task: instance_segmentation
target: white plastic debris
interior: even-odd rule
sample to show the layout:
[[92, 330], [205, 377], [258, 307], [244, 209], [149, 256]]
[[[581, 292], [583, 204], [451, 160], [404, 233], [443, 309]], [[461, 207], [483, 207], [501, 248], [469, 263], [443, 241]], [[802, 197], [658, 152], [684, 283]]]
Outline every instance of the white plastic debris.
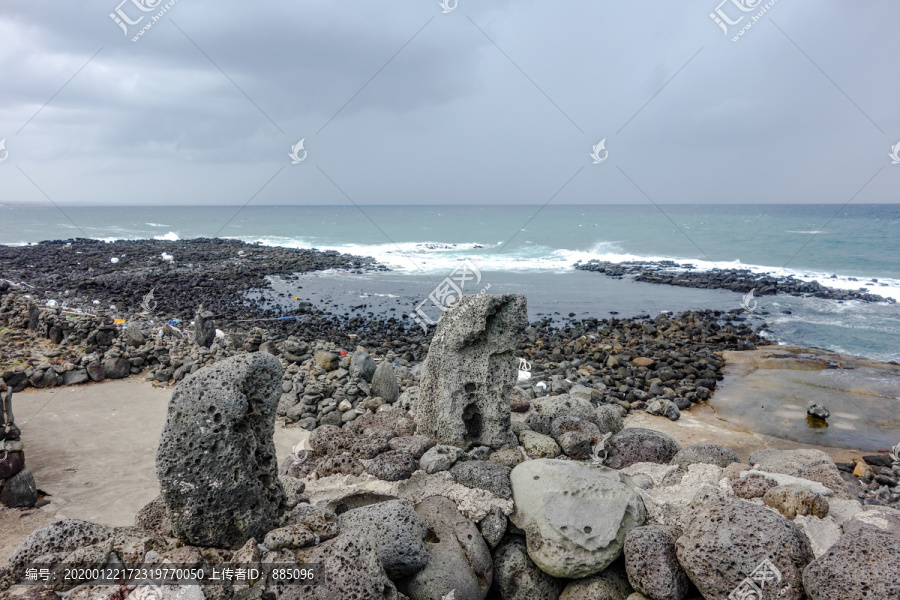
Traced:
[[225, 334], [222, 330], [218, 329], [216, 329], [215, 333], [215, 337], [218, 339], [223, 339], [225, 338]]
[[169, 254], [165, 252], [161, 252], [161, 259], [168, 262], [173, 262], [174, 260], [174, 256]]
[[52, 308], [54, 308], [58, 305], [57, 301], [51, 299], [46, 302], [45, 306]]
[[93, 300], [92, 303], [96, 305], [99, 305], [100, 303], [100, 301], [98, 300]]
[[114, 264], [118, 263], [120, 259], [117, 257], [112, 257], [111, 259], [110, 257], [110, 262]]

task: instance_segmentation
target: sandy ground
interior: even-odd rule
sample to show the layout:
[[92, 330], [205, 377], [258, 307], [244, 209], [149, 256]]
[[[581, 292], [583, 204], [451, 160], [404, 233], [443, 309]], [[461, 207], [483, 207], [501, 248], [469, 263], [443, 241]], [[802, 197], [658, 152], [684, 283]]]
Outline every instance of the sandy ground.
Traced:
[[[159, 437], [163, 427], [171, 390], [161, 389], [136, 377], [131, 379], [48, 390], [25, 391], [14, 396], [16, 422], [20, 426], [25, 447], [26, 465], [33, 473], [39, 489], [47, 493], [50, 503], [38, 509], [28, 511], [0, 508], [0, 564], [4, 561], [29, 533], [37, 527], [57, 519], [77, 518], [114, 526], [131, 525], [137, 511], [160, 493], [155, 470], [155, 456]], [[276, 453], [280, 461], [290, 453], [293, 446], [309, 435], [305, 430], [276, 427], [275, 437]]]

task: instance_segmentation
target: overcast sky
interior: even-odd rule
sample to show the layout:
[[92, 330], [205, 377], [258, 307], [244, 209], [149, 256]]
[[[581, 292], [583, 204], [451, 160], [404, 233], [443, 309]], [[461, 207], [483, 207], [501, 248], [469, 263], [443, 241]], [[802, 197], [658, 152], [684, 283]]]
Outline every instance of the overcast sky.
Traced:
[[[730, 21], [743, 20], [725, 31], [710, 18], [719, 0], [624, 2], [596, 1], [462, 0], [446, 14], [437, 0], [224, 2], [177, 0], [136, 42], [131, 40], [166, 4], [158, 0], [125, 0], [118, 13], [137, 23], [124, 30], [111, 19], [120, 0], [3, 1], [0, 17], [0, 139], [7, 138], [0, 162], [0, 202], [49, 203], [44, 193], [59, 204], [343, 204], [389, 204], [624, 203], [830, 203], [898, 202], [900, 167], [888, 155], [900, 139], [900, 1], [878, 0], [863, 3], [832, 0], [778, 0], [734, 43], [733, 36], [766, 6], [759, 0], [726, 0], [719, 10]], [[591, 148], [605, 138], [604, 162], [593, 164]], [[291, 148], [304, 137], [303, 161], [292, 165]]]

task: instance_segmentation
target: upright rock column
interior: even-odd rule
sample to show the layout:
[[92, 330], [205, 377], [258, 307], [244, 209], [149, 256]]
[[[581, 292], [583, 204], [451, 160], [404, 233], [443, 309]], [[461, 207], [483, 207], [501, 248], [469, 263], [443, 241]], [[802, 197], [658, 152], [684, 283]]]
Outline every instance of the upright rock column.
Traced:
[[278, 359], [266, 352], [232, 357], [200, 370], [186, 378], [176, 386], [169, 404], [167, 420], [157, 453], [156, 464], [163, 497], [175, 534], [184, 542], [191, 545], [235, 548], [251, 537], [262, 539], [267, 532], [277, 527], [287, 499], [277, 476], [277, 462], [273, 440], [275, 412], [281, 391], [282, 368]]
[[33, 475], [25, 466], [24, 446], [20, 438], [20, 429], [15, 425], [12, 407], [12, 399], [13, 391], [8, 388], [4, 380], [0, 377], [0, 504], [10, 507], [30, 508], [34, 506], [38, 497], [36, 485]]
[[417, 409], [418, 428], [417, 433], [431, 437], [440, 443], [463, 447], [483, 445], [494, 448], [515, 447], [516, 439], [510, 428], [510, 393], [518, 378], [514, 355], [518, 336], [527, 326], [526, 297], [519, 294], [489, 295], [464, 295], [441, 316], [422, 370], [423, 374]]

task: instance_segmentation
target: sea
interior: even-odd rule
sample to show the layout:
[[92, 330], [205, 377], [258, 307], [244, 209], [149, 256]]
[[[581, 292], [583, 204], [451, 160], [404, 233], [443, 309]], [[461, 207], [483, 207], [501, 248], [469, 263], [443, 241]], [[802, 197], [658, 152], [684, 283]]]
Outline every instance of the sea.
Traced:
[[464, 293], [524, 293], [528, 298], [530, 318], [549, 318], [562, 323], [567, 318], [649, 315], [695, 309], [739, 310], [751, 324], [767, 326], [765, 335], [774, 343], [816, 347], [875, 360], [900, 362], [900, 304], [839, 301], [783, 295], [745, 298], [745, 294], [649, 284], [574, 269], [578, 261], [673, 261], [692, 264], [695, 269], [742, 268], [806, 280], [841, 289], [861, 289], [900, 301], [900, 204], [856, 205], [549, 205], [357, 206], [0, 206], [0, 244], [21, 245], [47, 240], [84, 237], [107, 241], [148, 238], [173, 241], [201, 237], [226, 237], [264, 245], [329, 250], [373, 257], [392, 270], [362, 274], [334, 270], [272, 281], [274, 291], [249, 294], [248, 299], [261, 299], [288, 315], [295, 314], [298, 301], [308, 300], [339, 315], [362, 314], [409, 319], [411, 327], [428, 327], [455, 286]]

